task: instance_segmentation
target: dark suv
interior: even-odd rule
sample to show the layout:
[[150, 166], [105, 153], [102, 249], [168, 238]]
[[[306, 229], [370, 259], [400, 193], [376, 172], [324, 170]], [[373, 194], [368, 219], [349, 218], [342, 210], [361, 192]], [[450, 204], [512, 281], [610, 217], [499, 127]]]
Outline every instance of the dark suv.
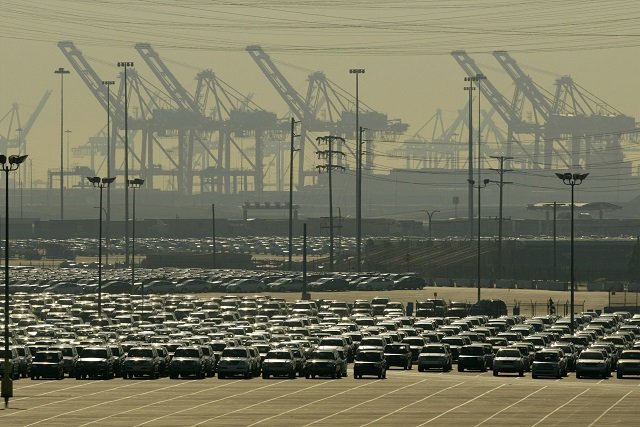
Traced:
[[386, 371], [387, 363], [384, 352], [375, 350], [365, 350], [357, 353], [355, 359], [354, 368], [354, 378], [362, 378], [363, 375], [377, 375], [378, 379], [386, 378]]
[[248, 379], [252, 377], [254, 370], [254, 361], [251, 355], [248, 347], [227, 347], [222, 352], [217, 366], [218, 376], [219, 379], [223, 379], [228, 376], [237, 375], [242, 375]]
[[82, 349], [80, 356], [76, 364], [75, 375], [77, 379], [82, 379], [93, 376], [99, 376], [105, 379], [111, 379], [114, 375], [114, 357], [109, 347], [90, 346]]
[[48, 348], [51, 350], [59, 351], [62, 353], [64, 361], [64, 372], [68, 374], [70, 378], [71, 377], [75, 376], [75, 367], [78, 359], [78, 355], [77, 351], [75, 347], [71, 345], [58, 345]]
[[267, 354], [262, 364], [262, 376], [265, 380], [271, 376], [287, 376], [291, 379], [296, 377], [297, 364], [292, 350], [288, 348], [277, 348], [279, 349], [270, 350]]
[[[20, 361], [19, 356], [17, 351], [15, 347], [10, 347], [9, 350], [9, 355], [8, 355], [11, 372], [11, 377], [14, 379], [18, 379], [20, 376]], [[4, 375], [5, 362], [6, 358], [5, 351], [4, 349], [0, 349], [0, 375]]]
[[343, 369], [342, 366], [343, 362], [336, 349], [325, 349], [323, 350], [317, 350], [312, 353], [307, 363], [305, 374], [305, 378], [314, 378], [317, 376], [329, 376], [332, 378], [341, 377]]
[[410, 345], [406, 343], [395, 343], [389, 344], [384, 348], [384, 354], [387, 364], [387, 368], [394, 366], [399, 366], [406, 370], [408, 369], [412, 369], [412, 360], [413, 358], [411, 350]]
[[194, 376], [198, 378], [205, 378], [207, 373], [207, 369], [201, 346], [184, 346], [176, 349], [173, 357], [169, 365], [169, 372], [170, 378], [175, 379], [179, 377]]
[[484, 372], [487, 370], [487, 364], [485, 358], [485, 352], [484, 345], [480, 344], [472, 344], [461, 347], [458, 359], [458, 371], [463, 373], [465, 369], [474, 370], [478, 370]]
[[37, 352], [34, 358], [31, 369], [31, 379], [47, 378], [64, 379], [64, 358], [62, 352], [59, 350], [49, 350]]
[[159, 378], [160, 374], [160, 359], [156, 348], [151, 346], [145, 346], [141, 347], [132, 347], [127, 353], [127, 358], [121, 368], [123, 379], [139, 376], [148, 375], [153, 378]]

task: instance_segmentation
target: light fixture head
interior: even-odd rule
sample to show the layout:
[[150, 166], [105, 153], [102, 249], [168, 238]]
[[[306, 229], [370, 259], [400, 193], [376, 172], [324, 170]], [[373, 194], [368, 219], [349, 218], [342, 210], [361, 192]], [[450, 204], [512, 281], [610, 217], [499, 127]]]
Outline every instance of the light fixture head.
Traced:
[[24, 162], [24, 160], [29, 156], [27, 155], [12, 155], [10, 156], [9, 157], [9, 163], [13, 165], [18, 165]]
[[102, 178], [95, 176], [97, 177], [87, 177], [87, 180], [94, 185], [99, 184], [101, 179]]
[[574, 173], [573, 175], [573, 179], [575, 180], [579, 180], [581, 181], [585, 179], [589, 174], [590, 173], [578, 174], [579, 173]]
[[7, 156], [6, 155], [0, 154], [0, 164], [5, 164], [7, 160]]
[[117, 177], [103, 177], [102, 179], [101, 177], [101, 182], [104, 184], [108, 185], [114, 182], [116, 178]]

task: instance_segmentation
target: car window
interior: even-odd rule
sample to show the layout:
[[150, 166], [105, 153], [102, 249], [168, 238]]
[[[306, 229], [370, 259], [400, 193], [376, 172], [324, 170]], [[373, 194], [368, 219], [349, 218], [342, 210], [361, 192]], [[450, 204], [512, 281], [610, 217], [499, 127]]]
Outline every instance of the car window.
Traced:
[[286, 360], [291, 359], [291, 355], [289, 352], [279, 351], [273, 352], [275, 351], [271, 351], [267, 354], [266, 358], [269, 359], [277, 359]]
[[553, 362], [558, 361], [559, 357], [557, 353], [547, 352], [537, 352], [535, 356], [535, 360], [541, 362]]
[[150, 349], [132, 348], [134, 349], [130, 349], [128, 353], [128, 357], [132, 357], [149, 358], [153, 357], [153, 351], [154, 350]]
[[107, 353], [106, 349], [83, 349], [81, 355], [82, 358], [105, 358], [107, 357]]
[[602, 360], [604, 359], [604, 355], [600, 352], [592, 351], [583, 351], [580, 355], [580, 359], [597, 360]]
[[484, 354], [484, 348], [482, 347], [462, 347], [461, 352], [462, 355], [470, 355], [479, 356]]
[[59, 361], [58, 354], [54, 353], [50, 353], [38, 352], [40, 353], [36, 353], [35, 360], [37, 362], [57, 362]]
[[334, 360], [336, 355], [332, 352], [314, 352], [312, 356], [312, 358], [316, 359], [325, 360]]
[[381, 359], [381, 354], [377, 352], [361, 352], [356, 355], [356, 361], [371, 362], [380, 361]]
[[640, 359], [640, 352], [623, 352], [620, 358], [623, 359]]
[[496, 357], [521, 357], [521, 353], [516, 349], [511, 349], [509, 350], [501, 350], [497, 352]]
[[224, 349], [222, 353], [222, 357], [247, 357], [247, 351], [244, 349]]
[[429, 353], [445, 353], [445, 351], [444, 347], [440, 346], [425, 346], [424, 348], [423, 346], [422, 352]]
[[199, 358], [200, 356], [199, 352], [197, 349], [187, 348], [177, 348], [175, 352], [174, 357], [195, 358]]

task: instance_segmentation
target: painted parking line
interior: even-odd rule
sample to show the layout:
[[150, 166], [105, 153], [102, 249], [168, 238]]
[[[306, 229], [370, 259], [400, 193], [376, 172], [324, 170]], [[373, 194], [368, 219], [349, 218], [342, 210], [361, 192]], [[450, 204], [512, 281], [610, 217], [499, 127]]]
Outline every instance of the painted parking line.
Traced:
[[404, 406], [386, 414], [361, 426], [362, 427], [370, 425], [382, 420], [399, 412], [409, 407], [422, 402], [432, 397], [449, 390], [465, 383], [461, 382], [445, 388], [438, 391], [430, 394], [418, 400]]
[[[87, 406], [70, 411], [66, 411], [60, 414], [49, 417], [26, 425], [25, 427], [28, 427], [57, 418], [63, 416], [67, 416], [74, 413], [93, 408], [107, 404], [109, 404], [128, 399], [129, 399], [133, 396], [127, 396], [119, 398], [101, 402], [93, 405]], [[174, 385], [167, 386], [160, 388], [155, 389], [145, 392], [136, 394], [135, 397], [141, 396], [176, 387], [183, 384], [172, 384]]]
[[[44, 396], [54, 393], [56, 393], [76, 388], [87, 386], [95, 383], [100, 381], [91, 381], [93, 382], [88, 382], [74, 386], [57, 389], [42, 393], [32, 396], [28, 396], [16, 398], [11, 400], [10, 402], [14, 402], [26, 400]], [[13, 413], [0, 415], [0, 418], [3, 417], [9, 416]], [[22, 412], [33, 409], [32, 407], [27, 409], [19, 410]], [[0, 409], [1, 410], [5, 411], [8, 409]]]
[[151, 423], [185, 412], [194, 410], [195, 409], [218, 402], [244, 395], [248, 394], [252, 392], [271, 387], [272, 387], [288, 380], [280, 380], [278, 382], [239, 393], [238, 393], [221, 398], [208, 401], [204, 403], [187, 408], [177, 411], [172, 412], [159, 417], [157, 417], [135, 425], [134, 427], [137, 427]]
[[259, 424], [281, 416], [301, 409], [312, 405], [335, 397], [352, 391], [366, 386], [372, 384], [374, 384], [382, 380], [377, 380], [365, 383], [355, 387], [327, 396], [299, 406], [293, 408], [263, 419], [257, 421], [251, 424], [246, 427], [252, 427]]
[[309, 426], [333, 417], [340, 414], [351, 410], [355, 408], [371, 402], [379, 399], [407, 388], [415, 386], [428, 380], [428, 378], [423, 379], [423, 380], [400, 387], [389, 392], [383, 394], [374, 398], [367, 400], [352, 406], [319, 419], [305, 425], [304, 427]]
[[589, 425], [588, 427], [592, 427], [593, 426], [610, 411], [616, 406], [623, 400], [633, 392], [634, 391], [629, 391], [623, 396], [608, 408], [590, 424]]
[[479, 395], [460, 404], [446, 411], [441, 413], [435, 417], [432, 418], [417, 426], [420, 427], [438, 419], [439, 418], [453, 411], [486, 395], [506, 385], [507, 384], [500, 384], [500, 385]]
[[257, 403], [238, 409], [219, 415], [215, 416], [191, 425], [191, 427], [195, 427], [219, 418], [252, 408], [256, 406], [271, 402], [278, 399], [295, 394], [326, 384], [326, 382], [322, 382], [314, 385], [293, 391], [292, 392], [277, 396], [273, 398], [267, 399]]
[[[69, 401], [103, 393], [129, 387], [135, 384], [129, 384], [95, 392], [87, 394], [83, 394], [78, 396], [72, 397], [66, 399], [55, 401], [40, 405], [18, 411], [1, 416], [6, 417], [16, 414], [22, 414], [28, 411], [52, 405], [58, 404]], [[57, 390], [53, 392], [61, 391], [62, 390]], [[73, 386], [69, 388], [74, 388]], [[49, 392], [48, 394], [53, 393]], [[75, 386], [80, 387], [81, 386]]]
[[569, 400], [552, 411], [546, 415], [544, 417], [530, 427], [534, 427], [542, 423], [549, 417], [567, 405], [575, 400], [582, 395], [592, 389], [588, 388], [583, 391]]
[[[142, 409], [152, 406], [168, 402], [190, 396], [209, 391], [218, 389], [233, 384], [232, 382], [228, 382], [228, 383], [211, 388], [207, 388], [193, 392], [158, 401], [157, 401], [144, 405], [127, 410], [114, 413], [102, 418], [90, 421], [78, 427], [81, 427], [89, 425], [109, 419], [113, 417], [136, 411]], [[186, 382], [178, 385], [187, 384]], [[139, 394], [138, 396], [143, 395]]]
[[538, 389], [517, 401], [510, 405], [496, 412], [492, 415], [487, 418], [474, 426], [475, 427], [477, 427], [489, 421], [501, 413], [526, 400], [535, 394], [547, 388], [547, 386]]

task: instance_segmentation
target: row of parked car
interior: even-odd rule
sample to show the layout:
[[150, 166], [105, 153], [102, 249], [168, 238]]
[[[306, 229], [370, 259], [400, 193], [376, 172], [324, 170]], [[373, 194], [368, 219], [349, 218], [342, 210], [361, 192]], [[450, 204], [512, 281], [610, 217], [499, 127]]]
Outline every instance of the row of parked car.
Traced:
[[[140, 293], [143, 287], [146, 294], [201, 293], [208, 292], [247, 293], [272, 292], [301, 292], [303, 288], [303, 278], [300, 273], [269, 271], [186, 269], [171, 268], [155, 269], [138, 268], [136, 272], [135, 285], [131, 284], [131, 271], [124, 269], [108, 269], [103, 272], [102, 293]], [[25, 268], [16, 269], [12, 277], [11, 293], [41, 293], [72, 294], [76, 295], [97, 292], [98, 283], [97, 276], [88, 275], [84, 269], [72, 268], [61, 269], [53, 268]], [[361, 273], [344, 273], [312, 272], [307, 275], [307, 290], [312, 291], [344, 291], [353, 290], [380, 291], [406, 289], [422, 289], [427, 283], [424, 279], [413, 273], [397, 274], [387, 274], [369, 272]]]
[[559, 378], [575, 371], [576, 377], [640, 375], [640, 316], [627, 313], [598, 314], [590, 312], [577, 315], [573, 326], [569, 319], [550, 315], [530, 318], [508, 315], [492, 318], [485, 316], [440, 316], [424, 317], [406, 316], [403, 305], [382, 297], [350, 303], [337, 300], [302, 300], [291, 303], [262, 295], [200, 298], [192, 295], [151, 295], [143, 302], [137, 294], [104, 295], [101, 317], [96, 311], [95, 295], [19, 294], [13, 296], [10, 315], [11, 347], [7, 357], [13, 377], [62, 378], [66, 375], [80, 379], [95, 377], [109, 379], [118, 376], [124, 379], [146, 376], [153, 378], [164, 376], [205, 378], [217, 375], [221, 379], [234, 376], [246, 378], [280, 376], [313, 378], [317, 376], [336, 378], [348, 376], [350, 367], [355, 378], [370, 374], [384, 379], [390, 368], [449, 371], [456, 367], [459, 372], [492, 370], [494, 375], [512, 373], [522, 376], [528, 371], [533, 378], [548, 376]]

